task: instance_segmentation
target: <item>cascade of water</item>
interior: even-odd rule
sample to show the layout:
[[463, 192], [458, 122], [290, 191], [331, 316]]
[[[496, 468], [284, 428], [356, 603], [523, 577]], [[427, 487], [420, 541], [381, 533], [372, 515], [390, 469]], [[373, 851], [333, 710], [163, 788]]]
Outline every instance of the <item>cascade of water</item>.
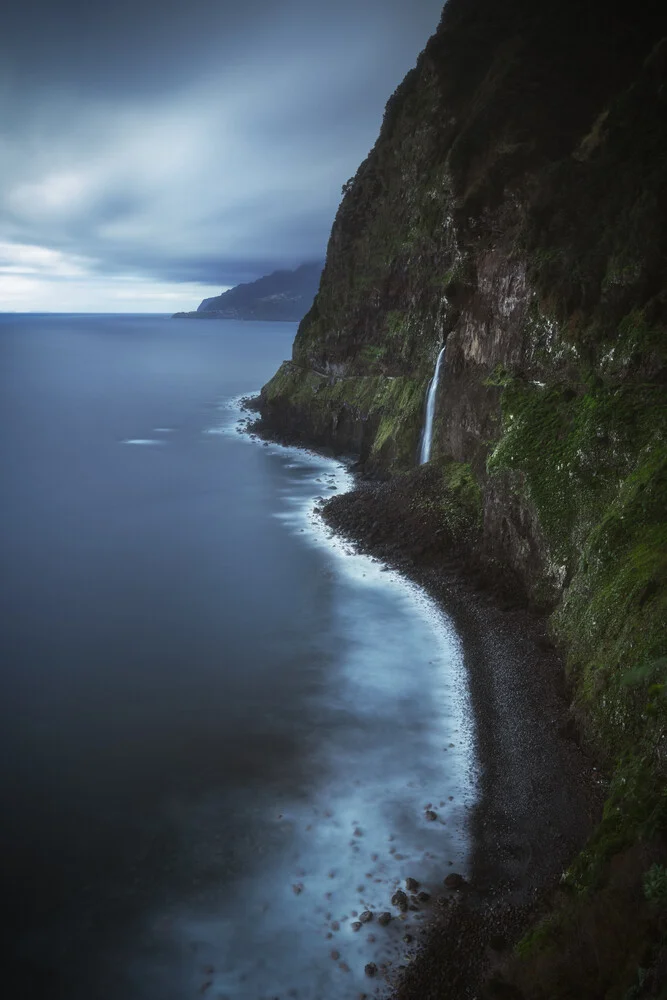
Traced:
[[435, 409], [438, 385], [441, 366], [445, 353], [445, 346], [443, 346], [438, 356], [433, 377], [430, 383], [427, 396], [425, 420], [421, 441], [420, 456], [420, 465], [428, 462], [430, 458], [431, 450]]

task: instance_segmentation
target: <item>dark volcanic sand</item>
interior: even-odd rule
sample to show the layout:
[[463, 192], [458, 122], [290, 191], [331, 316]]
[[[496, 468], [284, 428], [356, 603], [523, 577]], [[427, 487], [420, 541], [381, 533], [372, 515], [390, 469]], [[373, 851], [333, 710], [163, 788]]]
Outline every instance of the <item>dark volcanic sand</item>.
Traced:
[[546, 893], [558, 884], [559, 877], [589, 833], [601, 807], [600, 781], [592, 761], [575, 742], [569, 720], [562, 662], [547, 636], [547, 618], [529, 612], [519, 593], [498, 592], [497, 581], [485, 581], [476, 568], [446, 554], [446, 543], [433, 538], [431, 526], [410, 507], [411, 486], [399, 480], [390, 483], [362, 484], [354, 492], [331, 498], [321, 510], [326, 523], [367, 551], [401, 570], [440, 601], [462, 638], [475, 722], [476, 750], [480, 766], [479, 800], [471, 818], [472, 848], [470, 884], [459, 891], [457, 901], [443, 899], [418, 957], [406, 970], [397, 996], [402, 1000], [478, 996], [479, 984], [490, 976]]

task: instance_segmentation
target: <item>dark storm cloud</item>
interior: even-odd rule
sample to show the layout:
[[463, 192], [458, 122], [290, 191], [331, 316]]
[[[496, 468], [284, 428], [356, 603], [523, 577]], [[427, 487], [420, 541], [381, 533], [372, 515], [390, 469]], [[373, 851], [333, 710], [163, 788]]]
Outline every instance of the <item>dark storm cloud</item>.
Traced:
[[2, 246], [41, 247], [59, 253], [48, 260], [76, 259], [75, 269], [88, 267], [98, 275], [123, 273], [154, 281], [192, 281], [228, 285], [275, 268], [321, 257], [343, 183], [353, 172], [375, 139], [386, 99], [408, 69], [438, 21], [442, 0], [340, 0], [335, 4], [318, 0], [242, 0], [173, 0], [96, 3], [25, 0], [6, 11], [0, 41], [0, 108], [4, 124], [0, 142], [0, 242]]

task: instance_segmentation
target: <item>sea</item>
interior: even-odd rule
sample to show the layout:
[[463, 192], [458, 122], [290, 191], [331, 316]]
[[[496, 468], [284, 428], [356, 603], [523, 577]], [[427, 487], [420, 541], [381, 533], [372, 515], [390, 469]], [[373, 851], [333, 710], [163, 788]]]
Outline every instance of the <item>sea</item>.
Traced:
[[[283, 1000], [346, 1000], [361, 993], [386, 997], [398, 968], [410, 962], [449, 871], [465, 873], [468, 860], [467, 820], [476, 794], [473, 739], [461, 643], [448, 616], [414, 585], [329, 532], [316, 512], [324, 499], [354, 484], [347, 462], [264, 442], [246, 432], [240, 398], [257, 392], [291, 351], [294, 323], [174, 320], [161, 315], [4, 315], [0, 317], [0, 836], [3, 977], [14, 997], [78, 1000]], [[405, 913], [390, 902], [407, 877], [420, 882]]]

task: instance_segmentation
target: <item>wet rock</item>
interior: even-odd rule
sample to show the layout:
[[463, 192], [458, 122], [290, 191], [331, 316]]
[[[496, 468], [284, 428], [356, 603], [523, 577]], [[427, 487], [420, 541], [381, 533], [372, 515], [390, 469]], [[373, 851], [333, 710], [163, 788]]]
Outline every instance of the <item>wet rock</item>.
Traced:
[[401, 890], [397, 890], [391, 898], [392, 904], [404, 912], [408, 910], [408, 898], [405, 892]]
[[391, 922], [392, 918], [392, 914], [388, 911], [383, 911], [385, 912], [380, 913], [378, 917], [378, 923], [382, 926], [387, 926]]
[[366, 964], [364, 969], [365, 973], [368, 977], [374, 977], [377, 973], [377, 965], [372, 962]]
[[416, 892], [419, 888], [419, 883], [415, 878], [408, 877], [405, 881], [406, 888], [408, 892]]
[[426, 903], [430, 901], [431, 897], [429, 893], [423, 890], [417, 894], [418, 901], [422, 903]]
[[433, 822], [433, 821], [437, 820], [437, 814], [435, 811], [431, 810], [426, 810], [425, 813], [425, 818], [429, 821]]
[[333, 950], [330, 952], [330, 956], [332, 960], [337, 961], [340, 959], [340, 954], [337, 950]]
[[450, 873], [444, 880], [444, 884], [448, 889], [459, 890], [468, 884], [466, 880], [460, 873]]
[[358, 932], [362, 927], [362, 925], [360, 921], [354, 921], [351, 925], [351, 927], [354, 932]]
[[373, 917], [373, 912], [369, 910], [364, 910], [361, 914], [359, 918], [360, 922], [364, 924], [372, 921]]

